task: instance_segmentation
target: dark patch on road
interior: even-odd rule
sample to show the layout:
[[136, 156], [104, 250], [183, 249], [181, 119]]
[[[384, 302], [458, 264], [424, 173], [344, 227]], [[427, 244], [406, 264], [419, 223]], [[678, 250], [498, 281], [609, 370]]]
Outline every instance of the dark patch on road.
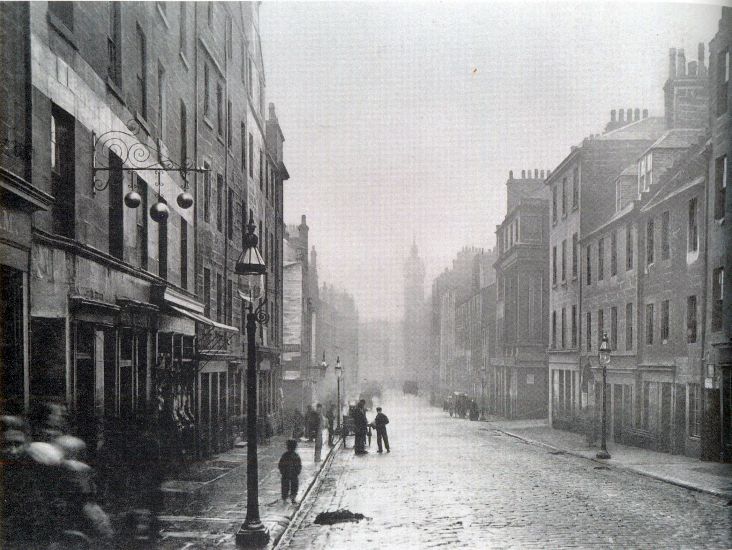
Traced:
[[342, 509], [337, 511], [327, 512], [322, 512], [317, 515], [314, 521], [315, 524], [322, 525], [332, 525], [337, 523], [356, 522], [366, 519], [364, 515], [359, 513], [354, 513], [348, 510]]

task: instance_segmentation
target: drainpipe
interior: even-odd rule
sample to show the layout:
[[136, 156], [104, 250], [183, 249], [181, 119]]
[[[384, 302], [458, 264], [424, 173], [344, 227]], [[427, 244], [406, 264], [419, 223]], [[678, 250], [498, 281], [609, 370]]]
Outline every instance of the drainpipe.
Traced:
[[[199, 107], [198, 86], [199, 82], [198, 65], [198, 3], [185, 4], [193, 7], [194, 19], [193, 47], [194, 51], [194, 106], [193, 110], [194, 120], [194, 149], [193, 154], [197, 166], [199, 161], [198, 145], [199, 127]], [[193, 219], [194, 241], [194, 285], [193, 294], [196, 295], [196, 279], [201, 267], [198, 255], [198, 228], [199, 196], [198, 192], [200, 172], [194, 172], [194, 206]], [[194, 444], [196, 456], [201, 456], [200, 442], [201, 436], [199, 420], [201, 416], [200, 408], [201, 400], [198, 367], [196, 363], [196, 373], [194, 379], [194, 393], [196, 404], [196, 420], [194, 424]], [[194, 354], [198, 345], [196, 337], [194, 337]]]
[[[702, 293], [701, 302], [703, 305], [701, 315], [701, 338], [699, 384], [700, 383], [701, 408], [703, 425], [700, 427], [703, 431], [705, 426], [709, 426], [707, 415], [707, 393], [705, 387], [705, 373], [708, 356], [706, 352], [707, 306], [708, 280], [708, 235], [709, 231], [708, 222], [708, 209], [709, 205], [708, 201], [709, 197], [708, 181], [704, 181], [704, 243], [702, 271], [703, 275], [702, 284]], [[708, 165], [710, 161], [711, 146], [708, 144], [703, 153], [703, 158], [705, 165], [706, 176], [708, 179]], [[704, 433], [700, 433], [700, 457], [704, 460], [704, 442], [706, 438]]]
[[[577, 310], [576, 328], [577, 334], [577, 361], [579, 386], [578, 390], [578, 403], [580, 418], [582, 414], [582, 386], [583, 382], [582, 377], [583, 370], [581, 348], [582, 350], [582, 291], [583, 287], [582, 274], [582, 249], [581, 240], [578, 236], [576, 254], [575, 258], [578, 263], [577, 268], [578, 299]], [[582, 209], [578, 207], [579, 226], [578, 235], [581, 235], [581, 215]], [[581, 183], [581, 163], [578, 171], [578, 175]], [[553, 392], [553, 382], [550, 378], [549, 385]], [[581, 193], [581, 187], [578, 182], [578, 189]], [[588, 386], [588, 402], [589, 400], [589, 384]], [[581, 201], [581, 194], [579, 200]]]
[[[227, 313], [231, 314], [232, 303], [227, 306], [228, 288], [228, 260], [229, 238], [229, 218], [228, 213], [231, 206], [228, 201], [229, 197], [228, 174], [228, 158], [229, 130], [229, 121], [232, 114], [229, 109], [228, 74], [228, 44], [225, 26], [224, 33], [224, 107], [225, 111], [224, 130], [224, 144], [223, 148], [224, 156], [224, 197], [221, 198], [221, 204], [226, 206], [226, 210], [223, 214], [225, 218], [224, 229], [224, 266], [223, 281], [224, 287], [223, 291], [224, 299], [224, 323], [228, 318]], [[228, 391], [227, 393], [227, 409], [228, 407]], [[232, 34], [233, 32], [233, 23], [232, 25]], [[232, 293], [232, 302], [233, 300], [233, 291]]]
[[[223, 276], [224, 286], [223, 292], [224, 296], [224, 324], [228, 321], [229, 316], [233, 317], [233, 291], [232, 289], [231, 301], [228, 305], [228, 258], [230, 222], [233, 222], [228, 214], [232, 207], [229, 203], [228, 166], [230, 121], [232, 121], [232, 111], [229, 107], [228, 64], [228, 40], [232, 40], [232, 54], [233, 52], [233, 36], [226, 37], [226, 25], [224, 31], [224, 107], [225, 111], [224, 128], [224, 196], [221, 203], [226, 205], [224, 229], [224, 272]], [[228, 385], [226, 385], [225, 408], [223, 423], [226, 427], [225, 438], [229, 439], [231, 430], [229, 421], [230, 407]], [[226, 351], [229, 352], [229, 340], [227, 340]], [[225, 447], [228, 448], [228, 443], [224, 443]], [[231, 31], [233, 35], [233, 22]]]

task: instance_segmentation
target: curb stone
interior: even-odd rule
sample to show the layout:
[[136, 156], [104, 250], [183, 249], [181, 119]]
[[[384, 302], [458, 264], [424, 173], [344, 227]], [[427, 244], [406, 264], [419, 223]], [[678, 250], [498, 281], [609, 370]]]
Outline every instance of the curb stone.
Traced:
[[575, 451], [562, 449], [543, 442], [534, 440], [512, 432], [497, 427], [493, 427], [497, 431], [531, 445], [558, 451], [580, 458], [604, 465], [609, 468], [630, 472], [652, 479], [690, 490], [727, 499], [732, 499], [732, 493], [703, 488], [691, 484], [680, 480], [648, 472], [641, 471], [633, 467], [615, 463], [610, 463], [605, 460], [589, 457]]

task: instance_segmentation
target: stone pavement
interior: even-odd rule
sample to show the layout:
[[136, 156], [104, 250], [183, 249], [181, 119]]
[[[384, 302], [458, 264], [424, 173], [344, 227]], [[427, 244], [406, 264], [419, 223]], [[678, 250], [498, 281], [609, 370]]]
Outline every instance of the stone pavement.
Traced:
[[598, 447], [588, 447], [584, 435], [567, 431], [552, 429], [546, 420], [524, 420], [510, 421], [489, 419], [490, 426], [502, 432], [528, 442], [546, 447], [558, 452], [565, 452], [572, 455], [597, 461], [612, 467], [626, 469], [642, 475], [691, 489], [715, 495], [732, 500], [732, 464], [705, 462], [687, 456], [664, 453], [607, 442], [607, 448], [612, 458], [608, 460], [595, 459]]
[[[246, 517], [246, 445], [233, 449], [196, 464], [183, 475], [166, 481], [163, 485], [165, 504], [160, 519], [162, 523], [162, 533], [157, 548], [190, 550], [207, 548], [236, 549], [234, 535]], [[270, 548], [279, 539], [298, 508], [300, 502], [312, 485], [323, 465], [334, 456], [326, 444], [323, 450], [323, 461], [314, 463], [314, 443], [300, 441], [297, 448], [303, 464], [297, 505], [281, 501], [280, 490], [280, 476], [277, 465], [279, 458], [285, 449], [286, 436], [274, 436], [267, 445], [258, 446], [260, 518], [270, 531]]]
[[[340, 450], [321, 477], [322, 481], [308, 496], [277, 548], [301, 549], [402, 548], [591, 548], [732, 548], [732, 508], [724, 498], [683, 488], [538, 445], [505, 434], [489, 424], [453, 418], [417, 398], [399, 395], [387, 395], [382, 406], [389, 417], [391, 453], [357, 456], [350, 450]], [[366, 519], [353, 523], [318, 525], [313, 522], [318, 513], [342, 509], [364, 514]]]

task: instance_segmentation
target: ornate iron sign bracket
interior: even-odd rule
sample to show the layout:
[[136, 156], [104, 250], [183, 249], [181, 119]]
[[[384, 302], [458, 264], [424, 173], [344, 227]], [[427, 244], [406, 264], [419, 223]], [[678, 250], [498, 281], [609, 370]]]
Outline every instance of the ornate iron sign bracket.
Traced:
[[[160, 148], [149, 144], [140, 139], [141, 125], [134, 119], [127, 122], [127, 130], [112, 130], [99, 135], [92, 133], [92, 175], [93, 193], [107, 189], [110, 182], [110, 177], [101, 178], [100, 174], [104, 172], [108, 173], [114, 170], [124, 172], [156, 172], [156, 177], [153, 183], [157, 188], [158, 204], [164, 203], [161, 196], [161, 188], [164, 184], [160, 178], [160, 172], [178, 172], [183, 178], [183, 192], [177, 196], [178, 205], [182, 208], [189, 208], [193, 202], [192, 196], [188, 191], [189, 183], [187, 177], [189, 173], [207, 173], [211, 169], [196, 167], [193, 159], [185, 159], [179, 164]], [[132, 179], [128, 185], [130, 190], [125, 197], [125, 204], [131, 208], [136, 208], [142, 202]], [[120, 161], [119, 166], [111, 166], [109, 162], [103, 163], [98, 162], [97, 154], [104, 158], [104, 151], [112, 152]], [[167, 215], [156, 217], [151, 208], [151, 214], [156, 221], [162, 221]], [[157, 206], [158, 213], [161, 208]]]

